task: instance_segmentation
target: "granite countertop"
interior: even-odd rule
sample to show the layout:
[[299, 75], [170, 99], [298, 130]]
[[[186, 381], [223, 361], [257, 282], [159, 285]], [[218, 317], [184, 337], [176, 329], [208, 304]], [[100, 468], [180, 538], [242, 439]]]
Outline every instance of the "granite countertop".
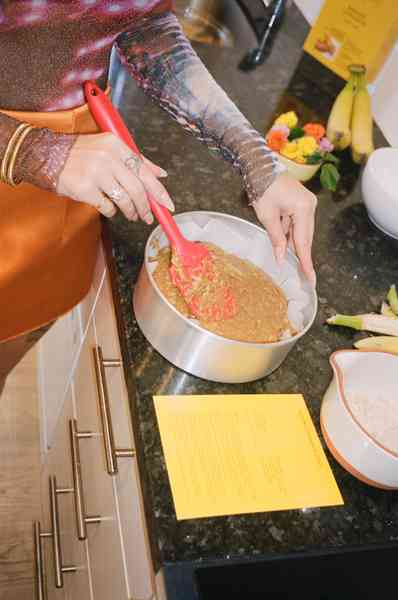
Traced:
[[[345, 506], [176, 521], [175, 513], [152, 398], [154, 394], [302, 393], [322, 442], [319, 424], [320, 402], [332, 376], [329, 357], [333, 350], [352, 347], [353, 340], [363, 334], [324, 325], [326, 318], [335, 312], [356, 313], [377, 310], [391, 283], [398, 280], [397, 251], [368, 221], [360, 196], [359, 171], [346, 156], [343, 161], [343, 181], [335, 194], [321, 190], [316, 179], [311, 185], [319, 199], [314, 247], [314, 256], [318, 279], [319, 310], [314, 326], [298, 343], [279, 369], [266, 378], [249, 384], [231, 385], [212, 383], [195, 378], [172, 366], [153, 349], [138, 329], [132, 310], [132, 290], [142, 262], [145, 243], [151, 229], [141, 224], [129, 224], [116, 217], [111, 224], [115, 300], [119, 315], [119, 327], [138, 449], [139, 466], [143, 480], [145, 504], [155, 559], [160, 564], [276, 554], [398, 542], [398, 493], [379, 490], [361, 483], [338, 465], [326, 448], [328, 458], [345, 502]], [[267, 63], [248, 75], [236, 69], [243, 51], [201, 46], [196, 49], [212, 73], [257, 128], [262, 132], [276, 113], [291, 107], [297, 108], [304, 118], [314, 116], [325, 119], [342, 81], [301, 51], [308, 27], [296, 8], [291, 7]], [[206, 148], [189, 136], [156, 106], [146, 99], [133, 82], [124, 84], [119, 107], [144, 153], [169, 171], [167, 185], [179, 212], [202, 209], [230, 213], [255, 222], [255, 216], [243, 197], [240, 177], [222, 160], [212, 157]], [[376, 145], [388, 145], [377, 132]]]

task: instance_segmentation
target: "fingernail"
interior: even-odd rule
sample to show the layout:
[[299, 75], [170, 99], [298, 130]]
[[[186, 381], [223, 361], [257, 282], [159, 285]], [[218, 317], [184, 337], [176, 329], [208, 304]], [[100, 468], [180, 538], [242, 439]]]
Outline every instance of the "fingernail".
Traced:
[[164, 194], [162, 196], [162, 200], [166, 207], [172, 212], [174, 212], [175, 211], [175, 207], [172, 201], [168, 195]]
[[285, 251], [283, 247], [277, 247], [275, 250], [275, 258], [278, 265], [280, 266], [283, 264], [285, 255]]
[[154, 221], [153, 216], [152, 214], [148, 214], [145, 218], [145, 222], [149, 225], [151, 225], [153, 222]]
[[159, 175], [157, 175], [161, 178], [164, 178], [168, 176], [168, 172], [161, 168], [159, 168]]

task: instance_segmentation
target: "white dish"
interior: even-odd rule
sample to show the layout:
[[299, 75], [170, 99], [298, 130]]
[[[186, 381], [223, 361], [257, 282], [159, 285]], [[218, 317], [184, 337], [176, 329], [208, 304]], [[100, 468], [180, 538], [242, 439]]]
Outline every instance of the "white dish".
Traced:
[[370, 156], [362, 173], [361, 184], [362, 197], [370, 219], [382, 232], [391, 237], [398, 238], [398, 148], [385, 147], [375, 150]]
[[370, 220], [372, 224], [392, 242], [398, 245], [398, 236], [394, 236], [389, 233], [375, 221], [373, 217], [368, 213], [369, 220]]
[[[321, 407], [321, 429], [326, 443], [334, 458], [352, 475], [371, 486], [398, 491], [398, 453], [396, 444], [393, 448], [387, 440], [391, 439], [391, 402], [398, 407], [398, 356], [385, 352], [373, 351], [344, 350], [333, 353], [330, 359], [334, 376], [324, 396]], [[359, 417], [355, 410], [354, 397], [362, 402], [364, 407], [378, 405], [377, 420], [374, 413]], [[374, 428], [384, 429], [384, 434], [376, 433]]]
[[321, 165], [320, 163], [314, 165], [302, 163], [302, 164], [288, 158], [277, 152], [278, 159], [287, 169], [289, 173], [299, 181], [304, 182], [309, 180], [316, 174], [319, 169]]

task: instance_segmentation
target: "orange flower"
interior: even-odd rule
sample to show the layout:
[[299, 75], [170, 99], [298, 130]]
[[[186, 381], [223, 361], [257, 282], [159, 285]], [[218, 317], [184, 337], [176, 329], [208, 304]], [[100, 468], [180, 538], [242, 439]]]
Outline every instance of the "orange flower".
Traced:
[[315, 123], [307, 123], [303, 128], [306, 134], [307, 135], [314, 138], [317, 142], [319, 142], [325, 134], [325, 129], [321, 124]]
[[266, 142], [271, 150], [279, 152], [287, 142], [287, 135], [283, 132], [279, 130], [272, 130], [268, 133]]

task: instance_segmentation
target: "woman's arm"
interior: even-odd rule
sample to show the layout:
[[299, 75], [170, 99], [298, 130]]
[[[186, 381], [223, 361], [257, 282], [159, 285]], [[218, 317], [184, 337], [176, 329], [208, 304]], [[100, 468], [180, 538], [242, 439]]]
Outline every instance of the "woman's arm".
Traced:
[[212, 77], [198, 57], [182, 31], [176, 16], [169, 11], [159, 16], [143, 19], [117, 39], [117, 49], [123, 63], [148, 95], [152, 96], [163, 108], [187, 130], [195, 135], [211, 149], [220, 154], [241, 171], [250, 201], [255, 202], [265, 191], [274, 180], [277, 170], [277, 162], [273, 154], [267, 147], [263, 138], [251, 125]]
[[250, 202], [267, 230], [274, 248], [276, 258], [280, 263], [285, 257], [288, 241], [292, 244], [300, 260], [302, 268], [309, 280], [315, 284], [315, 276], [311, 256], [316, 198], [311, 192], [286, 173], [278, 174], [281, 169], [276, 158], [266, 145], [264, 139], [250, 124], [211, 76], [196, 54], [182, 31], [176, 16], [169, 11], [163, 14], [141, 20], [118, 38], [116, 44], [122, 62], [148, 95], [155, 99], [165, 110], [183, 126], [240, 170]]
[[[140, 165], [138, 174], [130, 171], [126, 163], [131, 154], [129, 148], [112, 134], [77, 135], [56, 133], [44, 128], [35, 128], [27, 135], [18, 153], [12, 179], [17, 183], [23, 182], [32, 184], [38, 187], [91, 205], [105, 216], [112, 217], [119, 208], [129, 220], [141, 219], [150, 224], [153, 220], [148, 202], [147, 193], [149, 192], [172, 211], [174, 206], [167, 192], [158, 179], [166, 175], [163, 170], [144, 158]], [[19, 125], [19, 121], [0, 112], [0, 165], [4, 156], [9, 140]]]
[[[57, 134], [45, 128], [36, 128], [29, 133], [22, 145], [18, 155], [14, 170], [14, 180], [18, 182], [23, 181], [32, 184], [49, 191], [55, 191], [60, 173], [64, 166], [77, 136], [66, 134]], [[19, 121], [0, 112], [0, 164], [3, 157], [9, 140], [20, 123]]]

